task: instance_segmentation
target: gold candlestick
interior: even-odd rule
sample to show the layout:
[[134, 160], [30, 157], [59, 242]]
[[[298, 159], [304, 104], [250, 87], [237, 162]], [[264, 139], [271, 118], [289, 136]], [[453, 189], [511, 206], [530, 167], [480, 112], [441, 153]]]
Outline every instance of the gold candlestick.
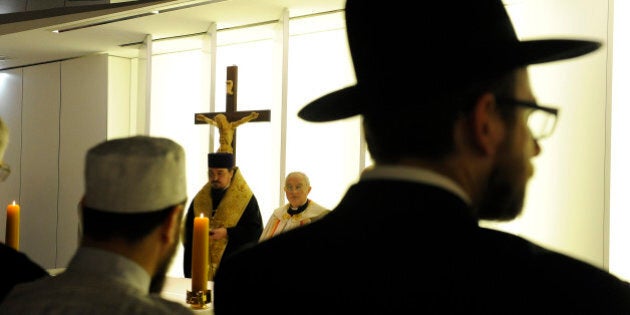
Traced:
[[204, 309], [208, 308], [207, 304], [211, 302], [211, 290], [201, 291], [188, 291], [187, 289], [186, 302], [191, 305], [191, 308], [196, 309]]

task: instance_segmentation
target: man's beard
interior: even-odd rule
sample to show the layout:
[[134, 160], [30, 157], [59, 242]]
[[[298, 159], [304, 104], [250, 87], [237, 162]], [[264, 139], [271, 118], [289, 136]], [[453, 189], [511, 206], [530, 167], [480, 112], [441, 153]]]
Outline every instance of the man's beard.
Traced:
[[521, 214], [523, 208], [527, 182], [533, 172], [531, 165], [525, 153], [514, 148], [513, 138], [515, 133], [511, 132], [507, 135], [507, 140], [502, 146], [497, 156], [499, 157], [488, 179], [486, 189], [478, 204], [477, 211], [478, 218], [484, 220], [505, 221], [509, 221]]
[[160, 263], [156, 271], [151, 280], [149, 291], [151, 293], [161, 293], [166, 279], [166, 274], [174, 258], [177, 248], [179, 241], [179, 230], [176, 234], [178, 235], [177, 239], [171, 246], [166, 255]]
[[521, 214], [524, 202], [525, 194], [525, 183], [518, 183], [511, 174], [505, 174], [506, 170], [495, 169], [489, 178], [486, 192], [480, 201], [477, 210], [478, 218], [483, 220], [506, 221], [512, 220]]

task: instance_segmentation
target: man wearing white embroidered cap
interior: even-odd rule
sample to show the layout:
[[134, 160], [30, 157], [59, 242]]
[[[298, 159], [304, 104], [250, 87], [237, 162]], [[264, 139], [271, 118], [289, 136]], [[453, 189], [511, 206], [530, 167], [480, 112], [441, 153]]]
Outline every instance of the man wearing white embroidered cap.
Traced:
[[81, 244], [64, 272], [52, 278], [19, 285], [10, 294], [0, 308], [1, 314], [40, 314], [45, 313], [94, 314], [192, 314], [191, 310], [184, 305], [163, 299], [159, 295], [168, 269], [177, 247], [184, 207], [187, 200], [185, 169], [185, 153], [180, 145], [169, 139], [144, 136], [135, 136], [106, 141], [95, 146], [87, 152], [85, 168], [85, 193], [79, 207], [82, 226]]

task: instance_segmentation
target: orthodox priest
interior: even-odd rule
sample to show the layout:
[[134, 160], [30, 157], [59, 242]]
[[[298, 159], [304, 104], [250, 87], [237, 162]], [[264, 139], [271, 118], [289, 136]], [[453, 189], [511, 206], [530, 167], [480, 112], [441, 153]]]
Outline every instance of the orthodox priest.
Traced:
[[202, 214], [210, 219], [209, 246], [209, 265], [208, 280], [212, 280], [222, 258], [228, 255], [249, 242], [257, 242], [263, 230], [262, 218], [257, 199], [246, 182], [239, 169], [235, 165], [234, 154], [227, 152], [208, 153], [208, 181], [191, 202], [185, 220], [184, 239], [184, 274], [186, 278], [191, 278], [192, 242], [192, 235], [194, 218]]

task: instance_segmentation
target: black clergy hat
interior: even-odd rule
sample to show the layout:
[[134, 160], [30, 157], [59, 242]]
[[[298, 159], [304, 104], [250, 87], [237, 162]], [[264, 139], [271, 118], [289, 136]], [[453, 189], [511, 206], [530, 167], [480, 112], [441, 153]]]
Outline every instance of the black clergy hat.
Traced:
[[345, 9], [346, 27], [357, 83], [314, 100], [301, 109], [297, 116], [308, 121], [330, 121], [368, 113], [384, 107], [398, 107], [400, 111], [413, 113], [414, 109], [423, 106], [422, 100], [423, 94], [448, 93], [476, 80], [492, 77], [522, 66], [566, 59], [583, 55], [598, 49], [602, 44], [597, 41], [574, 39], [545, 39], [520, 41], [517, 37], [511, 21], [501, 0], [431, 1], [422, 1], [413, 8], [409, 7], [403, 2], [384, 2], [361, 0], [347, 0]]
[[234, 156], [232, 153], [220, 152], [212, 153], [208, 154], [208, 168], [225, 168], [230, 169], [235, 166]]

